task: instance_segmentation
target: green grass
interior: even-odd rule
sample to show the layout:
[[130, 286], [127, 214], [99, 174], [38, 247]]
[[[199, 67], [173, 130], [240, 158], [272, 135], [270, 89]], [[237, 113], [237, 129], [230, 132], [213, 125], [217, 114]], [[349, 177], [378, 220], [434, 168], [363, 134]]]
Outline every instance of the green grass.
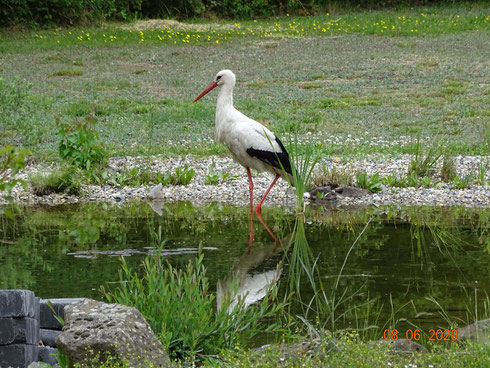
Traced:
[[390, 352], [387, 346], [374, 347], [370, 344], [357, 341], [355, 337], [347, 336], [337, 343], [341, 351], [330, 351], [329, 346], [326, 342], [320, 345], [309, 354], [303, 354], [299, 353], [287, 355], [277, 348], [270, 348], [261, 353], [243, 350], [222, 353], [223, 362], [219, 365], [215, 363], [206, 364], [207, 367], [221, 366], [226, 367], [262, 368], [277, 367], [280, 360], [287, 367], [402, 367], [442, 367], [446, 368], [471, 367], [477, 367], [481, 368], [488, 367], [490, 352], [489, 345], [470, 343], [461, 348], [454, 345], [447, 348], [439, 345], [432, 346], [429, 352], [424, 354], [394, 354]]
[[81, 76], [83, 75], [83, 71], [82, 70], [72, 69], [65, 69], [56, 72], [52, 74], [53, 77], [58, 76]]
[[161, 27], [140, 32], [129, 29], [127, 24], [108, 23], [98, 27], [12, 31], [0, 31], [0, 100], [5, 101], [13, 90], [18, 92], [18, 101], [2, 104], [0, 114], [7, 123], [0, 128], [0, 146], [10, 143], [25, 147], [42, 160], [57, 160], [56, 121], [73, 126], [88, 117], [98, 119], [95, 128], [108, 156], [158, 154], [169, 156], [188, 154], [206, 155], [227, 153], [227, 148], [213, 142], [215, 95], [199, 104], [190, 103], [221, 68], [230, 68], [237, 73], [235, 104], [237, 108], [270, 128], [281, 137], [293, 131], [301, 137], [310, 131], [323, 156], [354, 157], [372, 153], [412, 153], [416, 133], [420, 131], [422, 137], [450, 137], [447, 147], [447, 154], [488, 154], [488, 116], [490, 97], [486, 81], [485, 64], [488, 57], [485, 46], [489, 33], [489, 6], [477, 4], [467, 7], [421, 8], [321, 15], [310, 17], [281, 17], [255, 21], [184, 24], [178, 29]]

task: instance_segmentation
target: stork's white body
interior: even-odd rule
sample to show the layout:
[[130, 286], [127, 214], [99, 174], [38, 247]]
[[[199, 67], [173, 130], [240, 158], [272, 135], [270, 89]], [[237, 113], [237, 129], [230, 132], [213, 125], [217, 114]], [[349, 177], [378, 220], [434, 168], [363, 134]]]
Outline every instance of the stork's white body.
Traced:
[[249, 180], [250, 202], [250, 231], [249, 250], [254, 239], [253, 222], [253, 183], [250, 168], [260, 172], [267, 171], [275, 174], [275, 178], [256, 208], [257, 216], [277, 243], [280, 242], [267, 226], [261, 215], [261, 207], [267, 195], [280, 176], [284, 176], [284, 171], [291, 177], [292, 172], [288, 153], [278, 138], [268, 129], [261, 124], [247, 117], [233, 106], [233, 91], [236, 80], [235, 75], [229, 70], [222, 70], [216, 75], [215, 80], [193, 101], [195, 102], [217, 86], [221, 87], [218, 97], [216, 109], [215, 136], [216, 141], [224, 144], [229, 148], [234, 160], [246, 168]]
[[261, 124], [245, 115], [236, 109], [233, 105], [233, 90], [235, 83], [235, 79], [233, 74], [233, 83], [224, 83], [221, 88], [218, 96], [216, 108], [215, 135], [216, 141], [222, 143], [227, 146], [231, 153], [234, 160], [243, 166], [262, 172], [266, 171], [283, 176], [281, 168], [274, 167], [255, 157], [250, 156], [246, 149], [252, 148], [263, 151], [283, 153], [282, 149], [276, 141], [276, 137], [271, 131]]

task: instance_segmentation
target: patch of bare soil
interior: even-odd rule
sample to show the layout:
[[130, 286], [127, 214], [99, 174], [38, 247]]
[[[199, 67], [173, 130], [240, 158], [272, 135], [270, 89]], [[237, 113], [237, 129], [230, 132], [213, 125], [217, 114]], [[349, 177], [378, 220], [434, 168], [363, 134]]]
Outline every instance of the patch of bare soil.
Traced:
[[218, 30], [229, 30], [235, 28], [236, 26], [232, 24], [200, 24], [182, 23], [176, 20], [166, 19], [150, 19], [148, 20], [144, 20], [121, 26], [121, 29], [127, 30], [140, 31], [150, 30], [157, 29], [177, 29], [197, 31]]

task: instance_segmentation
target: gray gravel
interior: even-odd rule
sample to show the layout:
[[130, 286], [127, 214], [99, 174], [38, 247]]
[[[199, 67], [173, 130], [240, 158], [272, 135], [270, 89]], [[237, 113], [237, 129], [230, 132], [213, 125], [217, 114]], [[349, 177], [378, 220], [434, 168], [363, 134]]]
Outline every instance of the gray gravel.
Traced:
[[[157, 157], [114, 157], [109, 160], [109, 172], [114, 173], [125, 169], [137, 167], [146, 168], [164, 173], [187, 164], [197, 172], [190, 184], [186, 186], [164, 186], [161, 191], [161, 199], [165, 201], [190, 201], [197, 204], [215, 201], [242, 206], [249, 205], [248, 179], [244, 169], [227, 157], [196, 158], [188, 156], [184, 158], [163, 160]], [[457, 206], [490, 208], [490, 187], [473, 185], [468, 189], [458, 190], [450, 185], [442, 183], [433, 188], [392, 188], [384, 186], [381, 192], [361, 199], [345, 198], [336, 202], [336, 206], [381, 205], [395, 204], [404, 205]], [[148, 194], [152, 188], [146, 186], [132, 187], [120, 187], [107, 185], [99, 186], [84, 186], [80, 196], [71, 196], [63, 194], [52, 194], [40, 197], [35, 195], [19, 186], [15, 187], [13, 193], [14, 201], [20, 204], [57, 204], [96, 201], [112, 201], [117, 202], [147, 199]], [[405, 175], [412, 156], [406, 155], [397, 157], [377, 155], [349, 162], [342, 162], [337, 158], [325, 160], [314, 169], [316, 173], [321, 172], [322, 166], [348, 169], [353, 171], [360, 170], [372, 174], [378, 172], [381, 176], [392, 175]], [[281, 179], [269, 195], [263, 206], [294, 206], [294, 195], [286, 183]], [[470, 174], [477, 175], [481, 158], [476, 156], [456, 156], [455, 161], [458, 176], [463, 177]], [[255, 204], [258, 201], [272, 181], [272, 174], [263, 173], [254, 177]], [[230, 172], [230, 178], [226, 182], [215, 185], [204, 185], [205, 178], [214, 163], [216, 172]], [[30, 175], [40, 172], [48, 172], [54, 169], [54, 165], [41, 164], [28, 166], [16, 176], [28, 181]], [[490, 172], [486, 171], [486, 182], [490, 181]], [[435, 173], [432, 180], [440, 180]]]

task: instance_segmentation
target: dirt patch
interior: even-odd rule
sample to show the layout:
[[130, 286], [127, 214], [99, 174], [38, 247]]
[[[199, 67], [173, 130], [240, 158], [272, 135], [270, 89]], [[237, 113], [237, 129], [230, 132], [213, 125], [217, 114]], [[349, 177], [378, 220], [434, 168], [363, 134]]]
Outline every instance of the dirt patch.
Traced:
[[138, 21], [130, 24], [121, 26], [121, 29], [127, 30], [140, 31], [159, 29], [177, 29], [197, 31], [224, 30], [230, 30], [238, 27], [232, 24], [218, 24], [214, 23], [204, 24], [200, 24], [182, 23], [176, 20], [166, 19], [150, 19], [148, 20]]
[[142, 31], [152, 29], [176, 28], [183, 28], [183, 24], [176, 20], [166, 19], [151, 19], [139, 21], [126, 25], [121, 26], [121, 29], [130, 30]]

